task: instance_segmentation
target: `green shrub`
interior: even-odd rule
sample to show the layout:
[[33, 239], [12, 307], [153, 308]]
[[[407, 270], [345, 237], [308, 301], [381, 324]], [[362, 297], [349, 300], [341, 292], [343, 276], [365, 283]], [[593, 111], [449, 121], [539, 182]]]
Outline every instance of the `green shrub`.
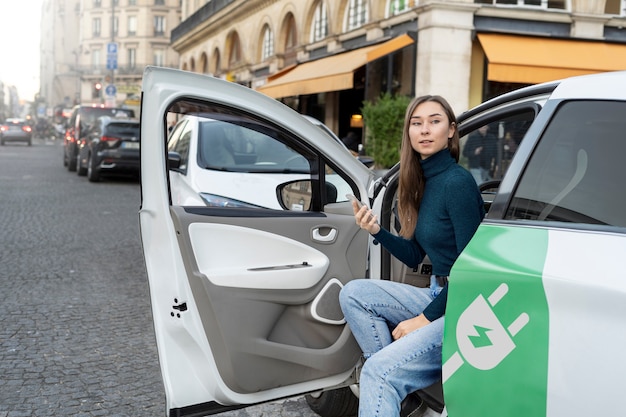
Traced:
[[393, 96], [388, 93], [385, 93], [375, 102], [364, 101], [362, 109], [363, 119], [366, 135], [365, 141], [367, 154], [373, 157], [377, 168], [389, 168], [399, 161], [400, 150], [405, 112], [411, 98], [406, 96]]

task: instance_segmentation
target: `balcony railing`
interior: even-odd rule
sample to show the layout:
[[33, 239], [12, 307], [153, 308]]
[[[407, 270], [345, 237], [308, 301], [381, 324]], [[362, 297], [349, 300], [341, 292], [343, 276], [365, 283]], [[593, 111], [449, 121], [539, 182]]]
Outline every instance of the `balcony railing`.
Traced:
[[172, 30], [171, 35], [171, 42], [175, 42], [186, 34], [218, 12], [219, 11], [235, 1], [236, 0], [214, 0], [210, 1]]

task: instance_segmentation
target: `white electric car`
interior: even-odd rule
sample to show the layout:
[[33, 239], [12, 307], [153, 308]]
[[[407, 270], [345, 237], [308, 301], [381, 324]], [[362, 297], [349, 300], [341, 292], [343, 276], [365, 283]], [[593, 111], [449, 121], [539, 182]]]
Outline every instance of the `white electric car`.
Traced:
[[[341, 150], [341, 145], [285, 105], [248, 88], [211, 77], [149, 66], [144, 72], [141, 131], [142, 204], [139, 217], [168, 416], [207, 415], [239, 407], [305, 394], [312, 408], [324, 417], [354, 414], [357, 399], [360, 350], [346, 325], [336, 298], [342, 286], [354, 278], [387, 279], [425, 286], [431, 271], [427, 262], [415, 270], [404, 267], [357, 227], [344, 191], [353, 194], [376, 211], [384, 227], [397, 232], [395, 213], [398, 166], [379, 179], [353, 156]], [[621, 384], [626, 371], [626, 274], [622, 258], [626, 252], [626, 163], [626, 88], [626, 73], [620, 72], [573, 78], [529, 87], [491, 100], [458, 116], [462, 136], [488, 123], [497, 133], [497, 152], [490, 171], [494, 181], [481, 185], [489, 213], [451, 271], [445, 327], [442, 382], [444, 403], [435, 386], [421, 394], [432, 410], [455, 417], [500, 416], [567, 417], [626, 413]], [[169, 156], [167, 122], [172, 115], [249, 133], [236, 137], [243, 141], [256, 136], [270, 139], [291, 152], [298, 168], [284, 168], [268, 187], [261, 179], [269, 165], [240, 160], [243, 168], [236, 179], [220, 178], [221, 195], [250, 203], [249, 192], [237, 194], [243, 185], [256, 191], [251, 205], [206, 205], [206, 200], [177, 198], [179, 183], [168, 175], [171, 169], [181, 169], [183, 159]]]

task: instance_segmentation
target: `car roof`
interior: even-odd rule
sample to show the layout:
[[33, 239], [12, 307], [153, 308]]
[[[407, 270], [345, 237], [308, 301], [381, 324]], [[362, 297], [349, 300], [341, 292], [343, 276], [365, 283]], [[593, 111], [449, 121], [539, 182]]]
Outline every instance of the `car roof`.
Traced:
[[555, 99], [573, 98], [590, 99], [626, 100], [626, 91], [623, 87], [626, 82], [626, 71], [615, 71], [609, 72], [572, 77], [562, 80], [550, 98]]

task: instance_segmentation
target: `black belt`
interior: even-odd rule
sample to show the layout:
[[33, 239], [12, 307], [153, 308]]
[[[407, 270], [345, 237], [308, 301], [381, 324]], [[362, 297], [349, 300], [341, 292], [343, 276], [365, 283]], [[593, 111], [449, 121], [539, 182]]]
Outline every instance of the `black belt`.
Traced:
[[439, 286], [443, 287], [444, 286], [448, 283], [448, 276], [444, 276], [436, 275], [435, 277]]

